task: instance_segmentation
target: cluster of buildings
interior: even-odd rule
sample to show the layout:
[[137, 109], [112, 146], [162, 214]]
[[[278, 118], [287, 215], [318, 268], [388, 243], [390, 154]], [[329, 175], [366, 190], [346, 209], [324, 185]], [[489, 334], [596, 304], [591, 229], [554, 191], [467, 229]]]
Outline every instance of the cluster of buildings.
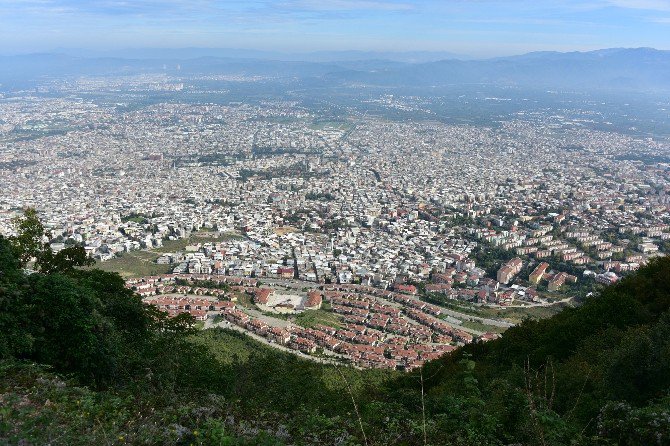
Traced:
[[[200, 321], [219, 316], [239, 328], [265, 338], [279, 345], [308, 354], [315, 354], [318, 350], [335, 357], [345, 358], [360, 367], [386, 368], [409, 370], [455, 349], [457, 345], [467, 344], [479, 339], [485, 341], [496, 337], [491, 332], [474, 335], [465, 329], [451, 325], [441, 318], [442, 309], [438, 306], [424, 302], [413, 296], [411, 288], [392, 291], [358, 285], [331, 285], [305, 292], [298, 312], [317, 309], [333, 312], [339, 316], [336, 326], [320, 324], [313, 327], [301, 327], [267, 315], [260, 317], [257, 312], [267, 306], [279, 289], [260, 286], [258, 280], [214, 275], [167, 274], [126, 280], [126, 285], [144, 297], [144, 302], [155, 306], [173, 316], [187, 312]], [[239, 305], [236, 293], [244, 293], [253, 297], [254, 307]]]
[[204, 321], [213, 314], [221, 314], [227, 311], [235, 308], [235, 303], [228, 301], [222, 301], [192, 297], [185, 295], [179, 295], [173, 296], [165, 295], [161, 295], [143, 300], [146, 304], [153, 305], [159, 309], [166, 312], [171, 317], [184, 313], [190, 314], [197, 321]]
[[[192, 245], [170, 253], [156, 253], [156, 262], [170, 266], [175, 278], [209, 277], [245, 281], [231, 286], [256, 289], [260, 280], [309, 282], [323, 288], [353, 286], [369, 289], [365, 294], [384, 299], [376, 290], [404, 298], [418, 292], [416, 286], [445, 297], [490, 305], [543, 303], [545, 292], [565, 292], [573, 282], [584, 280], [611, 283], [655, 256], [670, 252], [670, 167], [667, 141], [588, 128], [568, 110], [550, 110], [509, 116], [495, 125], [458, 125], [426, 120], [392, 120], [351, 109], [335, 122], [325, 122], [321, 112], [296, 101], [280, 100], [220, 104], [167, 101], [136, 107], [127, 105], [156, 91], [196, 91], [187, 76], [180, 79], [141, 77], [132, 78], [86, 79], [51, 86], [49, 96], [28, 92], [0, 99], [0, 174], [4, 183], [0, 199], [0, 234], [13, 234], [12, 220], [27, 207], [36, 207], [50, 234], [54, 252], [76, 243], [102, 263], [136, 250], [153, 252], [169, 240], [189, 239]], [[414, 301], [392, 303], [403, 306], [399, 316], [369, 308], [359, 308], [367, 302], [344, 296], [332, 296], [360, 306], [332, 301], [332, 309], [355, 324], [374, 330], [427, 342], [438, 335], [462, 342], [468, 340], [440, 325], [428, 307], [414, 309]], [[258, 298], [268, 311], [297, 312], [322, 305], [315, 296], [298, 299], [277, 292], [262, 303], [264, 290]], [[366, 102], [396, 112], [429, 110], [429, 104], [384, 95]], [[136, 283], [142, 295], [182, 293], [188, 285]], [[86, 93], [106, 91], [116, 99], [110, 102], [83, 99], [72, 92]], [[195, 234], [213, 234], [219, 242], [198, 243]], [[484, 253], [503, 253], [492, 268]]]
[[[321, 325], [309, 328], [293, 325], [288, 328], [273, 327], [270, 323], [250, 316], [240, 309], [227, 309], [223, 314], [228, 321], [282, 345], [306, 353], [316, 353], [318, 348], [346, 357], [354, 364], [363, 367], [403, 369], [408, 370], [421, 365], [426, 361], [434, 359], [456, 348], [456, 340], [463, 342], [472, 342], [473, 336], [466, 332], [454, 328], [420, 310], [407, 307], [398, 307], [380, 303], [373, 296], [357, 295], [334, 291], [325, 291], [324, 296], [333, 312], [342, 316], [342, 325], [337, 327]], [[314, 291], [310, 293], [314, 298], [319, 292]]]

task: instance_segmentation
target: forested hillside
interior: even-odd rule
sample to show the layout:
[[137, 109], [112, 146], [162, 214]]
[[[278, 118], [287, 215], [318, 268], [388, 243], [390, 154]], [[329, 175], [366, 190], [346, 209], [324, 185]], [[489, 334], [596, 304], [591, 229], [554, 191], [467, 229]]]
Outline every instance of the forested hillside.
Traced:
[[[42, 445], [117, 444], [232, 445], [236, 444], [447, 445], [670, 445], [670, 258], [660, 258], [577, 308], [568, 309], [550, 319], [526, 322], [507, 331], [501, 339], [484, 344], [469, 345], [410, 374], [316, 364], [267, 347], [236, 333], [222, 330], [195, 331], [189, 318], [168, 319], [166, 315], [142, 304], [140, 297], [125, 289], [119, 275], [79, 268], [86, 260], [76, 248], [57, 257], [41, 241], [42, 229], [29, 215], [18, 238], [0, 240], [0, 444]], [[37, 258], [34, 273], [27, 274], [23, 268], [30, 258]]]

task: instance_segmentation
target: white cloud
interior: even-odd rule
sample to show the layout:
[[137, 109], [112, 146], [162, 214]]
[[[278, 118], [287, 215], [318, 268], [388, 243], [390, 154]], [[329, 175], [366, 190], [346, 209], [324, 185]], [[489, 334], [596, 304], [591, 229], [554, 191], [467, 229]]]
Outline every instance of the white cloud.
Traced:
[[301, 9], [313, 11], [353, 11], [358, 10], [381, 11], [405, 11], [413, 9], [413, 5], [408, 3], [401, 3], [389, 1], [365, 0], [296, 0], [283, 3], [283, 6], [293, 9]]
[[656, 11], [670, 11], [670, 0], [606, 0], [610, 5], [622, 8], [631, 9], [653, 10]]

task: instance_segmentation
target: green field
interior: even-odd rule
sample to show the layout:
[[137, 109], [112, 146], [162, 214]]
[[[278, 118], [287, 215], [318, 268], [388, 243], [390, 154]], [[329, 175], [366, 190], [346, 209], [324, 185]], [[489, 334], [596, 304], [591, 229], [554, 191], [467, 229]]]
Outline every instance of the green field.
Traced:
[[275, 354], [282, 355], [284, 353], [262, 344], [243, 334], [232, 330], [220, 329], [206, 329], [191, 337], [191, 341], [197, 344], [207, 347], [209, 351], [213, 353], [218, 360], [225, 364], [230, 364], [236, 360], [245, 363], [251, 354]]
[[[448, 301], [450, 302], [440, 302], [439, 304], [445, 307], [465, 314], [487, 318], [502, 319], [515, 324], [519, 323], [523, 320], [528, 318], [533, 319], [542, 319], [550, 317], [558, 313], [565, 308], [572, 305], [561, 303], [545, 307], [538, 307], [538, 306], [522, 308], [513, 307], [503, 308], [496, 308], [484, 306], [476, 306], [463, 302]], [[492, 331], [496, 327], [490, 327]], [[479, 329], [473, 326], [472, 329]]]
[[[213, 328], [198, 332], [190, 337], [189, 341], [206, 347], [214, 356], [218, 360], [227, 365], [232, 365], [236, 363], [238, 367], [258, 367], [256, 372], [265, 376], [264, 382], [259, 383], [261, 389], [273, 380], [284, 383], [296, 379], [300, 381], [301, 377], [311, 376], [313, 382], [301, 382], [298, 388], [302, 387], [306, 392], [308, 388], [318, 393], [325, 392], [340, 392], [345, 384], [342, 377], [346, 376], [353, 391], [358, 392], [391, 380], [399, 376], [399, 372], [388, 370], [358, 370], [351, 367], [320, 364], [299, 357], [291, 353], [279, 350], [256, 340], [243, 333], [223, 328]], [[249, 395], [255, 394], [251, 389], [247, 389]], [[350, 401], [347, 394], [344, 401]]]
[[312, 328], [319, 324], [329, 326], [335, 328], [342, 328], [342, 318], [338, 315], [325, 309], [319, 309], [317, 310], [307, 310], [301, 313], [296, 316], [294, 322], [298, 325], [308, 328]]
[[237, 302], [238, 305], [248, 308], [256, 308], [256, 307], [252, 300], [251, 296], [244, 292], [238, 292], [236, 291], [232, 293], [238, 299]]
[[555, 305], [543, 307], [511, 308], [494, 308], [486, 307], [482, 308], [482, 315], [499, 319], [503, 319], [516, 324], [521, 322], [525, 319], [545, 319], [553, 316], [561, 312], [565, 308], [569, 306], [565, 304], [555, 304]]
[[164, 274], [169, 273], [172, 269], [172, 265], [159, 265], [154, 262], [160, 255], [149, 251], [132, 251], [123, 254], [119, 257], [103, 262], [97, 262], [93, 267], [110, 272], [116, 272], [125, 278]]

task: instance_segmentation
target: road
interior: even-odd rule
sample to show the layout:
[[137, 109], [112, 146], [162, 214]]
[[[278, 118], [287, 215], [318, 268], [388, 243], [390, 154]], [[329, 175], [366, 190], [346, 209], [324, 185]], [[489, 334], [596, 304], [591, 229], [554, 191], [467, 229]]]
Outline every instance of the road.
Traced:
[[517, 308], [525, 308], [544, 307], [548, 307], [561, 304], [567, 303], [573, 300], [575, 296], [570, 296], [558, 301], [552, 302], [548, 302], [544, 301], [540, 303], [536, 303], [529, 305], [507, 305], [503, 306], [499, 305], [487, 305], [487, 307], [492, 308], [500, 309]]
[[[443, 320], [464, 330], [472, 334], [479, 335], [483, 334], [483, 332], [462, 326], [462, 321], [472, 321], [487, 325], [503, 328], [511, 328], [514, 324], [503, 320], [493, 319], [469, 314], [442, 307], [442, 311], [447, 317]], [[320, 283], [310, 282], [294, 279], [284, 279], [262, 278], [258, 281], [263, 285], [271, 287], [280, 287], [297, 290], [308, 289], [316, 289], [324, 285]], [[569, 297], [560, 301], [552, 303], [542, 303], [533, 306], [549, 306], [570, 301], [573, 297]], [[528, 308], [528, 306], [505, 306], [487, 305], [488, 307], [504, 309], [507, 308]], [[398, 304], [379, 297], [376, 298], [399, 308]], [[263, 319], [263, 315], [260, 313], [253, 316]]]
[[280, 286], [285, 288], [300, 289], [306, 288], [311, 289], [315, 289], [320, 287], [324, 284], [313, 282], [308, 282], [295, 279], [274, 279], [262, 278], [258, 280], [262, 285], [271, 286]]
[[240, 307], [240, 309], [248, 314], [253, 317], [259, 319], [265, 323], [269, 325], [282, 328], [286, 328], [292, 325], [289, 321], [284, 319], [272, 317], [265, 314], [258, 310], [252, 308], [244, 307], [245, 308]]
[[[515, 325], [506, 321], [475, 316], [442, 307], [442, 311], [447, 317], [440, 320], [451, 324], [474, 335], [481, 335], [485, 332], [465, 327], [462, 324], [463, 320], [478, 322], [487, 325], [503, 328], [508, 328]], [[262, 284], [269, 286], [279, 286], [296, 289], [308, 288], [312, 289], [320, 287], [323, 284], [295, 280], [277, 279], [263, 279]], [[377, 296], [375, 296], [379, 301], [397, 308], [402, 308], [402, 305]]]
[[[503, 328], [509, 328], [515, 325], [503, 320], [493, 319], [469, 314], [446, 308], [441, 306], [442, 312], [446, 317], [442, 320], [474, 335], [482, 335], [484, 332], [462, 326], [463, 321], [472, 321], [487, 325]], [[288, 289], [300, 290], [305, 289], [316, 289], [324, 285], [320, 283], [310, 282], [294, 279], [277, 279], [263, 278], [259, 280], [261, 286], [276, 287], [282, 287]], [[262, 320], [268, 324], [285, 328], [289, 323], [282, 319], [272, 318], [252, 309], [244, 309], [250, 314]], [[374, 296], [381, 302], [400, 308], [403, 306], [393, 301], [392, 302], [378, 296]], [[549, 306], [567, 302], [573, 298], [571, 297], [558, 302], [537, 304], [534, 306]], [[529, 307], [527, 306], [500, 306], [488, 305], [489, 307], [502, 309], [506, 308]]]

